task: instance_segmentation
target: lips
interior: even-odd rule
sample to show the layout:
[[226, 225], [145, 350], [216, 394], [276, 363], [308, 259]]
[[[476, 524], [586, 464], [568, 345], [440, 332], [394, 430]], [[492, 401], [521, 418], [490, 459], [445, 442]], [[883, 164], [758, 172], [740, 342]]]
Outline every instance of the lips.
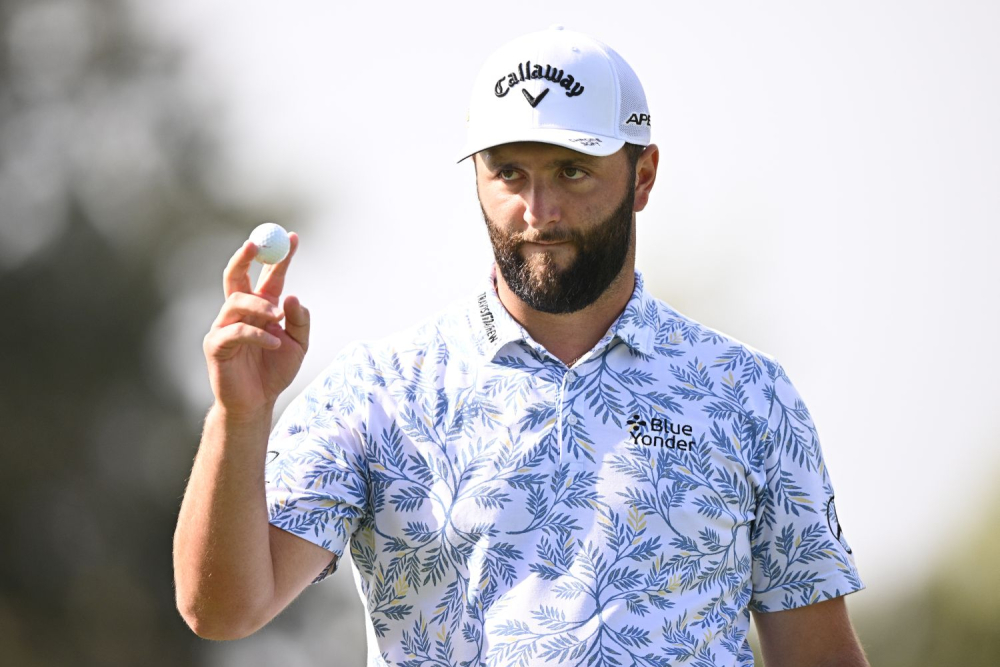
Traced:
[[524, 242], [519, 246], [519, 250], [524, 253], [532, 254], [551, 254], [556, 248], [567, 247], [573, 247], [569, 241], [557, 241], [555, 242]]
[[559, 238], [549, 238], [527, 239], [521, 239], [519, 244], [524, 245], [530, 244], [533, 245], [548, 246], [564, 244], [573, 240], [570, 236]]

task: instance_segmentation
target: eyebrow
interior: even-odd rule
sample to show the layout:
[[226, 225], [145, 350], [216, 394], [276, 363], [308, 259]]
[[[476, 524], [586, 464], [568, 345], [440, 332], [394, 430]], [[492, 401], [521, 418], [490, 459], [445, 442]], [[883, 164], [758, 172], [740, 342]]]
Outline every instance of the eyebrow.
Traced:
[[[543, 166], [550, 168], [557, 168], [578, 165], [595, 165], [599, 162], [600, 158], [581, 153], [578, 153], [571, 157], [553, 159]], [[488, 167], [493, 168], [498, 166], [517, 165], [518, 161], [506, 155], [502, 152], [484, 152], [483, 161]]]

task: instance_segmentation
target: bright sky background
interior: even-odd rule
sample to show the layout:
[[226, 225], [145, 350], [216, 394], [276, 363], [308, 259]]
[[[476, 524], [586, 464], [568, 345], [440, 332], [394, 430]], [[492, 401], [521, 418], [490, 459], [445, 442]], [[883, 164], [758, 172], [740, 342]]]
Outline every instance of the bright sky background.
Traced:
[[[517, 35], [559, 23], [606, 41], [630, 62], [644, 84], [662, 157], [658, 181], [648, 208], [639, 217], [639, 266], [653, 292], [683, 312], [780, 359], [814, 413], [837, 494], [839, 513], [871, 595], [878, 596], [939, 564], [976, 525], [1000, 466], [996, 412], [1000, 361], [995, 349], [1000, 321], [1000, 274], [996, 256], [1000, 232], [1000, 5], [992, 2], [648, 2], [362, 3], [179, 0], [143, 4], [153, 27], [190, 53], [184, 80], [210, 103], [231, 161], [212, 166], [220, 192], [303, 196], [312, 206], [301, 218], [277, 221], [303, 236], [289, 286], [313, 310], [313, 346], [289, 399], [350, 340], [382, 336], [470, 294], [484, 278], [491, 257], [474, 192], [471, 164], [456, 165], [472, 79], [490, 51]], [[210, 401], [200, 342], [222, 300], [217, 281], [196, 286], [164, 319], [164, 339], [173, 338], [164, 368], [191, 398], [193, 418], [199, 418]], [[240, 239], [192, 240], [220, 250], [203, 260], [223, 266]], [[264, 219], [248, 219], [247, 232]]]

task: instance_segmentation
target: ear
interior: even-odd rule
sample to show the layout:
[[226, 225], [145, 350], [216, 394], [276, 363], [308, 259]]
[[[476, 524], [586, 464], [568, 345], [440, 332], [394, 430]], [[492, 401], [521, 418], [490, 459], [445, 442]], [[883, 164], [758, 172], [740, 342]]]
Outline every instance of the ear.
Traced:
[[638, 212], [643, 210], [648, 202], [651, 190], [655, 182], [659, 158], [658, 146], [651, 144], [644, 149], [638, 160], [636, 165], [634, 211]]

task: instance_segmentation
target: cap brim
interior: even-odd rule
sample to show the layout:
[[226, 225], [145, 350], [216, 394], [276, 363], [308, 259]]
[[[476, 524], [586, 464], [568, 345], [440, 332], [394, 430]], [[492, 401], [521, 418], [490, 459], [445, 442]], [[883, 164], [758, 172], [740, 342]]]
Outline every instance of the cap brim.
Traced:
[[500, 133], [490, 136], [469, 137], [460, 157], [456, 162], [460, 162], [477, 153], [500, 145], [523, 142], [535, 142], [555, 145], [593, 156], [604, 157], [614, 154], [624, 146], [626, 140], [595, 134], [563, 129], [537, 128], [529, 130], [521, 130], [516, 134]]

